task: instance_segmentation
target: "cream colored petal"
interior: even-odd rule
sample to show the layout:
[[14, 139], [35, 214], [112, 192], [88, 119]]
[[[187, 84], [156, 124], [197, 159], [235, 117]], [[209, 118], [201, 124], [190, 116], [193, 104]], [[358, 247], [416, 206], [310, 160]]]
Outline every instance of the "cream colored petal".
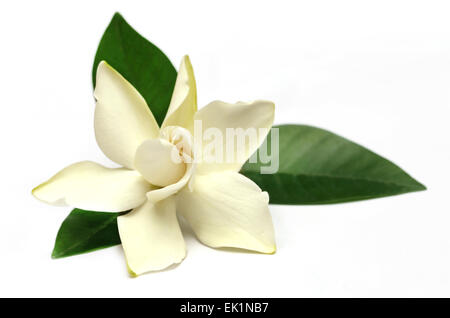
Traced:
[[135, 167], [143, 176], [147, 181], [154, 185], [162, 187], [175, 183], [182, 178], [186, 169], [186, 164], [183, 162], [178, 150], [175, 146], [166, 140], [157, 138], [145, 141], [139, 147], [136, 152], [135, 161]]
[[209, 104], [197, 112], [195, 116], [196, 125], [194, 135], [195, 143], [197, 151], [201, 153], [201, 161], [198, 165], [198, 173], [202, 174], [223, 171], [239, 171], [244, 163], [259, 147], [263, 142], [272, 126], [274, 118], [274, 103], [267, 101], [256, 101], [247, 103], [241, 102], [235, 104], [231, 104], [219, 101], [216, 101]]
[[197, 110], [197, 96], [195, 79], [193, 69], [190, 60], [188, 56], [185, 55], [181, 63], [169, 108], [162, 126], [162, 128], [169, 126], [180, 126], [185, 128], [192, 132], [193, 132], [193, 121], [194, 115]]
[[152, 187], [138, 172], [122, 168], [107, 168], [93, 162], [83, 161], [69, 166], [59, 172], [50, 179], [32, 190], [33, 195], [40, 200], [49, 204], [56, 205], [67, 205], [87, 210], [111, 212], [119, 212], [132, 209], [140, 205], [146, 201], [146, 192], [150, 191]]
[[177, 209], [190, 224], [199, 240], [212, 247], [234, 247], [266, 253], [274, 253], [276, 249], [272, 220], [268, 207], [268, 194], [261, 191], [255, 183], [239, 173], [229, 171], [200, 176], [196, 176], [193, 183], [193, 189], [191, 193], [187, 188], [180, 191], [177, 196]]
[[147, 193], [148, 200], [154, 203], [165, 199], [177, 193], [186, 186], [189, 188], [188, 183], [192, 176], [195, 168], [195, 164], [191, 163], [186, 163], [186, 170], [184, 175], [179, 181], [175, 183], [159, 189], [153, 190]]
[[176, 215], [175, 203], [172, 197], [154, 204], [148, 201], [141, 206], [135, 209], [129, 213], [118, 217], [118, 227], [121, 240], [127, 262], [128, 268], [133, 275], [139, 275], [146, 272], [160, 270], [176, 263], [180, 263], [184, 259], [186, 252], [184, 240], [178, 222]]
[[94, 95], [96, 99], [95, 117], [94, 120], [96, 140], [99, 146], [106, 156], [115, 162], [133, 170], [134, 157], [137, 147], [145, 140], [157, 137], [159, 133], [159, 128], [157, 123], [143, 98], [133, 86], [115, 70], [105, 62], [101, 62], [98, 67]]

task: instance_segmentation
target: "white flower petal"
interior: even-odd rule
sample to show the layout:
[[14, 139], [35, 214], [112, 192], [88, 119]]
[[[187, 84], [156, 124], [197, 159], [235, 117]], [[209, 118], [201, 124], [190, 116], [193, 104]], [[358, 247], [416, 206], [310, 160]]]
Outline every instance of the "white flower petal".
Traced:
[[123, 168], [107, 168], [93, 162], [83, 161], [69, 166], [59, 172], [50, 179], [32, 190], [33, 195], [40, 200], [52, 205], [68, 205], [87, 210], [111, 212], [120, 212], [132, 209], [140, 205], [146, 201], [146, 192], [150, 191], [152, 187], [140, 174], [134, 171]]
[[131, 169], [133, 168], [134, 157], [137, 147], [145, 140], [157, 137], [159, 133], [159, 127], [145, 101], [136, 89], [131, 84], [109, 65], [105, 62], [101, 62], [98, 67], [94, 95], [97, 101], [96, 104], [94, 121], [96, 138], [99, 146], [106, 156], [115, 162]]
[[127, 261], [127, 264], [131, 274], [138, 275], [150, 271], [161, 270], [175, 263], [179, 263], [184, 259], [186, 252], [184, 240], [177, 220], [174, 199], [169, 198], [154, 204], [148, 201], [141, 206], [135, 209], [129, 213], [118, 217], [118, 227], [121, 240]]
[[[195, 115], [195, 120], [201, 121], [202, 129], [201, 136], [196, 130], [194, 136], [196, 145], [202, 145], [202, 162], [198, 164], [198, 172], [201, 174], [223, 171], [239, 171], [245, 162], [259, 147], [263, 142], [272, 126], [274, 118], [274, 103], [267, 101], [256, 101], [248, 103], [240, 102], [235, 104], [231, 104], [219, 101], [214, 101], [198, 111]], [[214, 139], [210, 140], [204, 140], [208, 138], [207, 130], [211, 131], [215, 130], [220, 133], [223, 139], [217, 152], [208, 158], [207, 150], [209, 145]], [[238, 138], [232, 138], [233, 142], [231, 147], [232, 151], [226, 150], [230, 145], [227, 135], [227, 128], [238, 129], [241, 131], [241, 136], [245, 138], [241, 144]], [[247, 137], [244, 133], [248, 133]]]
[[154, 185], [162, 187], [175, 183], [182, 178], [186, 169], [186, 164], [183, 162], [178, 150], [175, 146], [166, 140], [158, 138], [145, 141], [139, 147], [136, 152], [135, 159], [135, 167], [147, 181]]
[[169, 108], [162, 126], [162, 128], [169, 126], [180, 126], [187, 129], [193, 133], [193, 123], [194, 115], [197, 110], [197, 98], [195, 78], [190, 60], [188, 56], [185, 55], [181, 63]]
[[196, 176], [193, 183], [193, 191], [191, 192], [186, 188], [179, 192], [177, 196], [177, 209], [190, 224], [199, 240], [212, 247], [230, 247], [241, 248], [266, 253], [274, 253], [276, 249], [273, 225], [268, 206], [268, 196], [266, 192], [261, 192], [258, 186], [249, 179], [238, 173], [229, 171], [200, 176]]
[[172, 195], [176, 194], [180, 190], [187, 185], [193, 174], [195, 167], [195, 165], [191, 163], [186, 163], [186, 170], [184, 175], [179, 181], [175, 183], [159, 189], [153, 190], [147, 193], [148, 200], [154, 203], [165, 199]]

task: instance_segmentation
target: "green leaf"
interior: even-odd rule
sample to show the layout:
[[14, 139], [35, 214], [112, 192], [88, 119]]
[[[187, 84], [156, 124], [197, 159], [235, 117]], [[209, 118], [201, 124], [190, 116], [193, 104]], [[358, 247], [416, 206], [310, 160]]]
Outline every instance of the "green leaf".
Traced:
[[74, 209], [63, 222], [58, 232], [54, 248], [52, 254], [52, 258], [60, 258], [88, 252], [116, 245], [121, 243], [117, 226], [117, 217], [122, 213], [95, 212], [78, 209]]
[[[276, 127], [279, 131], [279, 171], [274, 174], [260, 174], [260, 167], [268, 164], [246, 162], [240, 172], [251, 179], [270, 195], [270, 203], [277, 204], [321, 204], [345, 202], [375, 198], [394, 195], [415, 191], [426, 190], [425, 186], [415, 180], [395, 164], [365, 148], [344, 138], [322, 129], [304, 125], [284, 125]], [[268, 135], [267, 142], [269, 153], [271, 148], [271, 135]]]
[[164, 53], [158, 48], [135, 31], [125, 20], [119, 13], [115, 13], [101, 40], [95, 57], [92, 74], [93, 83], [95, 88], [97, 66], [103, 60], [113, 67], [135, 87], [147, 102], [157, 122], [161, 125], [168, 108], [175, 83], [177, 73], [173, 65]]

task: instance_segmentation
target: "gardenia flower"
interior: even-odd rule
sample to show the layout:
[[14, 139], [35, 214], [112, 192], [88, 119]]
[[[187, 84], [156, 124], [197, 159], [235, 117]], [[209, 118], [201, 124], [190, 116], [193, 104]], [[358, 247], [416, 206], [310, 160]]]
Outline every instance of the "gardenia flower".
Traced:
[[[215, 101], [197, 111], [196, 83], [189, 58], [185, 56], [182, 61], [167, 114], [160, 128], [144, 99], [132, 85], [106, 62], [101, 62], [98, 67], [94, 94], [96, 101], [94, 124], [97, 143], [107, 157], [122, 166], [121, 168], [108, 168], [93, 162], [85, 161], [70, 165], [33, 190], [33, 195], [40, 200], [53, 205], [67, 205], [88, 210], [114, 212], [131, 211], [118, 217], [118, 228], [128, 267], [131, 274], [138, 275], [149, 271], [160, 270], [183, 260], [186, 254], [186, 248], [177, 217], [177, 213], [186, 219], [200, 241], [211, 247], [227, 247], [240, 248], [265, 253], [274, 253], [276, 249], [272, 222], [268, 207], [268, 194], [264, 192], [252, 181], [238, 172], [243, 164], [261, 145], [273, 123], [275, 104], [265, 101], [231, 104]], [[195, 153], [194, 144], [207, 145], [200, 135], [209, 128], [213, 128], [225, 134], [226, 128], [265, 128], [267, 133], [245, 143], [243, 156], [236, 156], [235, 161], [203, 160], [209, 155], [205, 152]], [[194, 121], [200, 121], [202, 130], [198, 133], [194, 128]], [[229, 149], [225, 143], [221, 156], [225, 157]]]

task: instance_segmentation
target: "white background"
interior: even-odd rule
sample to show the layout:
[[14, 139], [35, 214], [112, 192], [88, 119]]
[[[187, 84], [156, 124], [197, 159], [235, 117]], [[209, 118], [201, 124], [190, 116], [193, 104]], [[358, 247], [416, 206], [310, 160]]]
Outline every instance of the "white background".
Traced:
[[[0, 296], [143, 296], [178, 297], [373, 296], [450, 296], [450, 240], [449, 165], [450, 7], [445, 2], [423, 1], [149, 1], [109, 1], [7, 1], [0, 3], [0, 116], [1, 142]], [[120, 11], [135, 28], [164, 51], [177, 67], [184, 53], [190, 55], [197, 79], [199, 106], [216, 99], [232, 102], [239, 100], [268, 99], [276, 102], [276, 123], [305, 123], [325, 128], [351, 139], [392, 160], [428, 187], [428, 191], [362, 202], [323, 206], [271, 206], [277, 237], [278, 250], [275, 256], [219, 251], [203, 246], [185, 229], [188, 255], [182, 264], [172, 269], [131, 279], [128, 275], [120, 246], [60, 260], [51, 260], [50, 255], [58, 228], [71, 209], [46, 206], [30, 196], [31, 189], [67, 165], [80, 160], [91, 160], [112, 166], [96, 145], [93, 129], [94, 104], [91, 83], [91, 67], [99, 39], [115, 11]]]

